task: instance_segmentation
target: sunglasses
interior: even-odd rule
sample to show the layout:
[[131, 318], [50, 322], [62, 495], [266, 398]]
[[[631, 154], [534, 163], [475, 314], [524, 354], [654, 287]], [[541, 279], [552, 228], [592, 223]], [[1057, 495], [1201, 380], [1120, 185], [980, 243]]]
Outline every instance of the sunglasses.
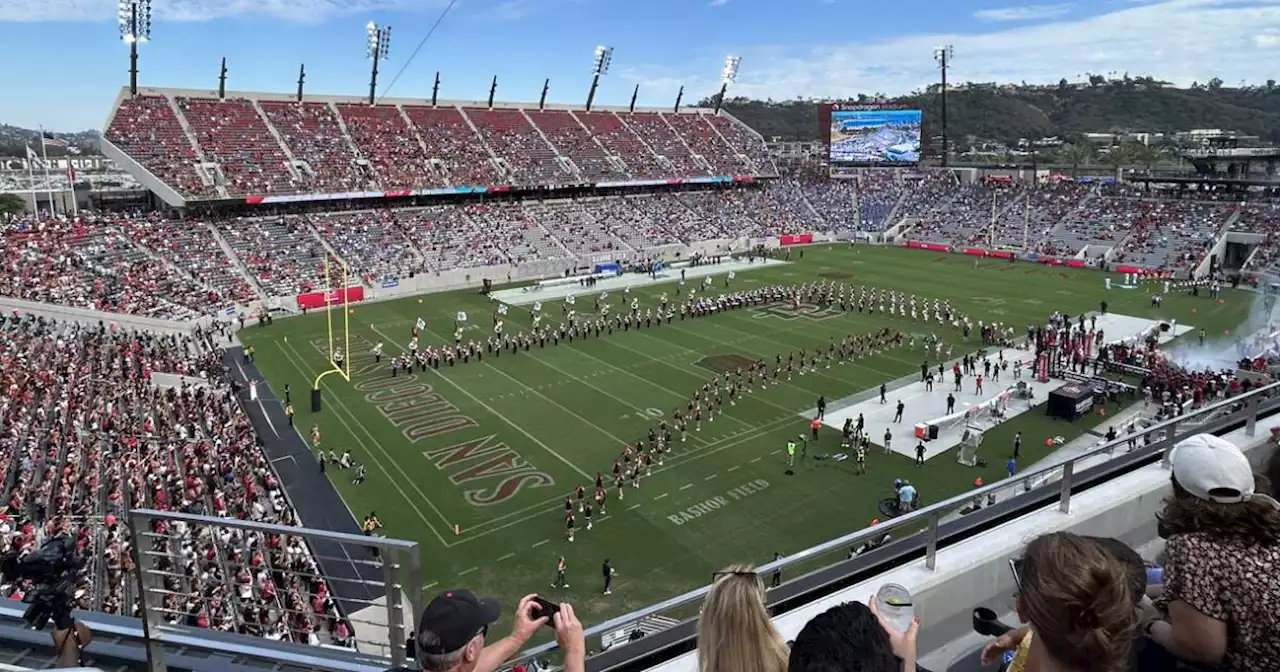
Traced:
[[730, 576], [742, 576], [758, 578], [758, 572], [754, 571], [719, 571], [712, 574], [712, 583], [716, 583], [719, 579]]

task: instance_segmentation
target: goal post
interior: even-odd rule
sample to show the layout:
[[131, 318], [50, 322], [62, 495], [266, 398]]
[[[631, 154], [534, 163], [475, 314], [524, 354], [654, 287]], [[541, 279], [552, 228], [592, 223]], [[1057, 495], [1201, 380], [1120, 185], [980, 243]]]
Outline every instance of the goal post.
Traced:
[[[324, 291], [327, 334], [327, 343], [326, 362], [329, 368], [321, 372], [314, 380], [311, 392], [311, 411], [317, 412], [321, 411], [321, 381], [327, 376], [335, 374], [347, 381], [351, 381], [350, 368], [347, 358], [350, 354], [350, 309], [347, 304], [350, 273], [346, 263], [326, 253], [324, 257]], [[341, 320], [335, 328], [334, 309], [341, 310]], [[335, 279], [338, 283], [338, 287], [334, 287]]]

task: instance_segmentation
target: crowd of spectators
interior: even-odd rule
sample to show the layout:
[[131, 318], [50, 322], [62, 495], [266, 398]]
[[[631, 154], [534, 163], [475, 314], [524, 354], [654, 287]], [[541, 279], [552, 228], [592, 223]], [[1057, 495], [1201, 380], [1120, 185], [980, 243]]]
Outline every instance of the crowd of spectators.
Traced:
[[[239, 533], [178, 523], [154, 525], [145, 539], [131, 538], [127, 517], [131, 509], [144, 508], [245, 519], [288, 525], [298, 524], [224, 373], [224, 365], [206, 335], [163, 335], [26, 316], [0, 317], [0, 482], [7, 507], [0, 519], [0, 551], [30, 552], [56, 536], [68, 535], [85, 564], [71, 588], [78, 607], [137, 617], [141, 592], [134, 581], [131, 546], [139, 543], [142, 558], [164, 577], [160, 601], [168, 622], [307, 643], [340, 643], [349, 637], [310, 552], [299, 537]], [[28, 578], [0, 585], [6, 596], [17, 600], [35, 587]], [[152, 380], [156, 373], [180, 374], [201, 381], [163, 388]]]
[[262, 218], [249, 220], [223, 220], [218, 222], [219, 231], [256, 282], [266, 294], [274, 296], [292, 296], [331, 284], [336, 287], [340, 282], [331, 277], [327, 283], [324, 277], [324, 257], [326, 253], [320, 240], [315, 237], [304, 221], [296, 218]]
[[1232, 211], [1232, 207], [1222, 203], [1190, 199], [1168, 200], [1135, 199], [1121, 207], [1138, 214], [1130, 220], [1129, 234], [1120, 244], [1120, 253], [1115, 260], [1150, 268], [1182, 269], [1200, 260], [1221, 231]]
[[[778, 175], [762, 138], [729, 117], [696, 111], [678, 113], [547, 110], [386, 104], [303, 102], [269, 99], [200, 97], [156, 91], [122, 100], [110, 122], [105, 136], [161, 180], [190, 198], [219, 197], [218, 185], [231, 197], [283, 194], [418, 189], [479, 185], [559, 186], [589, 182], [665, 179], [707, 176]], [[226, 184], [213, 184], [221, 174]], [[200, 163], [217, 165], [206, 170]]]
[[611, 232], [626, 223], [613, 221], [609, 227], [591, 215], [577, 200], [554, 200], [528, 203], [525, 208], [532, 218], [560, 242], [571, 255], [586, 259], [601, 254], [617, 256], [618, 253], [632, 250]]
[[1088, 192], [1088, 186], [1070, 182], [1041, 185], [1023, 190], [1022, 201], [1009, 208], [997, 219], [994, 237], [997, 247], [1018, 248], [1028, 247], [1032, 250], [1043, 254], [1054, 255], [1077, 252], [1079, 247], [1069, 248], [1051, 235], [1055, 228], [1067, 215], [1075, 210]]
[[398, 279], [423, 268], [422, 259], [408, 239], [390, 211], [370, 211], [365, 212], [319, 215], [305, 219], [339, 256], [354, 268], [365, 283], [375, 286], [388, 279]]
[[989, 184], [975, 183], [959, 187], [952, 195], [937, 202], [931, 208], [927, 205], [917, 212], [918, 223], [911, 236], [929, 242], [965, 246], [985, 244], [989, 241], [993, 219], [998, 219], [1020, 194], [1020, 189], [1000, 183]]
[[873, 232], [882, 232], [894, 224], [889, 219], [902, 197], [905, 186], [897, 169], [866, 169], [857, 171], [856, 180], [860, 222], [862, 230]]
[[169, 262], [137, 246], [116, 225], [116, 219], [89, 214], [77, 220], [29, 217], [11, 221], [0, 235], [0, 255], [6, 268], [0, 275], [0, 295], [21, 299], [106, 311], [172, 319], [186, 319], [210, 312], [224, 303], [227, 297], [176, 268]]

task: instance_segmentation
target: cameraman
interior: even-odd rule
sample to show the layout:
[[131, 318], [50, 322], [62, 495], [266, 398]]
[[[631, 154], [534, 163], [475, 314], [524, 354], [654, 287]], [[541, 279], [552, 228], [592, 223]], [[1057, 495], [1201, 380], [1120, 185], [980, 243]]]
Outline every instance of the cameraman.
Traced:
[[68, 615], [65, 620], [55, 625], [52, 635], [52, 641], [55, 652], [55, 667], [60, 668], [82, 667], [82, 651], [92, 642], [92, 633], [89, 627]]

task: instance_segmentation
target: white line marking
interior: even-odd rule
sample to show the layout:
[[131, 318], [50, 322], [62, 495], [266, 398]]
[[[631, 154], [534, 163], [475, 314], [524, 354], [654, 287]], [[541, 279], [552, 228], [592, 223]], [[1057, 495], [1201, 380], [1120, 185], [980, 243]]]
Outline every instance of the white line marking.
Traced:
[[296, 462], [295, 456], [291, 455], [281, 457], [270, 460], [272, 464], [283, 461], [288, 460]]
[[[332, 415], [348, 430], [349, 435], [361, 446], [380, 471], [384, 473], [389, 481], [406, 500], [406, 501], [444, 546], [450, 546], [443, 535], [439, 532], [402, 487], [399, 482], [382, 463], [370, 447], [357, 434], [355, 429], [337, 412]], [[300, 373], [306, 375], [307, 371], [298, 361], [304, 359], [300, 352], [290, 343], [284, 342], [282, 346], [282, 352]], [[447, 526], [448, 521], [440, 511], [414, 483], [402, 469], [396, 467], [397, 471], [408, 481], [410, 485]], [[330, 395], [331, 403], [341, 408], [359, 424], [357, 417], [346, 405], [339, 395]], [[363, 425], [360, 425], [365, 434], [378, 448], [379, 452], [395, 466], [395, 462]], [[294, 354], [284, 351], [284, 347], [290, 349]], [[295, 426], [295, 431], [301, 436], [300, 430]]]
[[761, 461], [759, 460], [763, 459], [762, 457], [758, 457], [751, 460], [750, 461], [751, 463], [755, 463]]
[[[527, 438], [589, 481], [592, 477], [583, 470], [531, 434], [526, 430], [503, 415], [459, 385], [448, 377], [436, 371], [437, 376], [449, 384], [492, 414], [496, 418], [501, 420], [519, 432]], [[393, 343], [397, 343], [396, 339], [392, 338], [379, 330], [375, 326], [371, 329]], [[502, 373], [487, 362], [483, 363], [494, 371]], [[396, 344], [402, 351], [408, 352], [406, 347]]]
[[545, 539], [532, 545], [531, 548], [536, 548], [542, 545], [549, 543], [549, 539]]
[[473, 567], [459, 572], [459, 576], [464, 576], [478, 570], [480, 567]]
[[628, 511], [636, 509], [642, 506], [638, 503], [631, 506], [627, 509]]
[[507, 554], [502, 556], [496, 559], [499, 563], [500, 562], [511, 558], [514, 557], [514, 553], [509, 553]]
[[667, 497], [669, 493], [662, 493], [662, 494], [655, 497], [654, 496], [654, 501]]
[[717, 477], [719, 475], [717, 474], [713, 474], [704, 478], [704, 481], [709, 481]]
[[438, 582], [433, 582], [423, 587], [424, 591], [432, 588], [438, 585]]
[[740, 465], [734, 465], [727, 470], [727, 472], [732, 472], [740, 468]]
[[[529, 389], [536, 395], [566, 412], [588, 426], [592, 427], [601, 433], [614, 441], [623, 445], [629, 445], [629, 442], [620, 438], [591, 421], [569, 408], [531, 388], [519, 380], [511, 376], [505, 372], [495, 368], [496, 372], [514, 383]], [[589, 480], [591, 478], [585, 472], [564, 460], [568, 464]], [[590, 386], [584, 381], [578, 380], [583, 384]]]
[[680, 487], [679, 490], [682, 491], [690, 488], [694, 485], [690, 483]]

